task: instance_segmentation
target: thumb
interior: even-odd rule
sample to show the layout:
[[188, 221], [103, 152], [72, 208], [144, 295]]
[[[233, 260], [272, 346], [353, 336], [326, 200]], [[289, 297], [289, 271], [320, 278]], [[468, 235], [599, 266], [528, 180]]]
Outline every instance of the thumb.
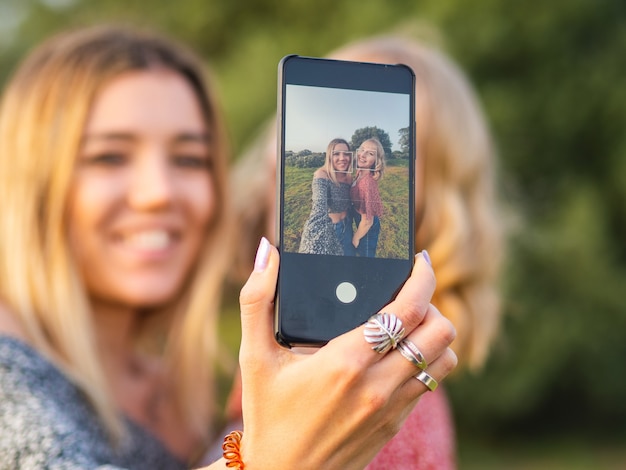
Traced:
[[272, 351], [279, 345], [274, 341], [273, 326], [273, 312], [279, 262], [279, 253], [264, 236], [260, 241], [255, 260], [254, 269], [240, 293], [240, 301], [242, 338], [240, 350], [240, 360], [244, 360], [250, 355], [256, 355]]

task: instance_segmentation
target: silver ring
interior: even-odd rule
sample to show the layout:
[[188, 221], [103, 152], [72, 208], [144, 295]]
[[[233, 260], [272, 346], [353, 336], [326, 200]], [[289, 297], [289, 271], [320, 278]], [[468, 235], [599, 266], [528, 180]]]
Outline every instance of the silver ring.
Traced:
[[407, 339], [403, 339], [397, 346], [397, 350], [410, 362], [418, 368], [422, 370], [425, 370], [427, 366], [427, 363], [423, 355], [414, 343]]
[[424, 384], [430, 391], [434, 391], [437, 387], [438, 386], [438, 382], [431, 376], [425, 371], [421, 371], [420, 373], [415, 376], [415, 378]]
[[372, 349], [378, 353], [383, 354], [389, 350], [396, 348], [401, 339], [404, 334], [405, 330], [402, 326], [402, 321], [393, 314], [383, 312], [370, 317], [365, 326], [364, 333], [365, 340], [372, 345]]

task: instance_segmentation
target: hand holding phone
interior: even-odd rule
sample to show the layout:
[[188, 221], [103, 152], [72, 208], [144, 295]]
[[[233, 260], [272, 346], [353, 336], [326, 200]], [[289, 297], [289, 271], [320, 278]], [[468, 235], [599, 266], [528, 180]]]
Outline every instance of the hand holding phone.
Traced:
[[[276, 249], [264, 240], [260, 243], [254, 270], [240, 294], [242, 338], [239, 358], [243, 385], [243, 411], [245, 447], [245, 462], [258, 468], [351, 468], [364, 468], [407, 419], [419, 396], [428, 392], [428, 385], [414, 377], [420, 370], [395, 350], [380, 355], [365, 339], [363, 326], [345, 333], [313, 354], [294, 353], [279, 346], [274, 340], [269, 320], [273, 314], [271, 306], [279, 268], [279, 256]], [[454, 337], [454, 327], [429, 303], [437, 282], [425, 256], [417, 256], [412, 273], [394, 300], [384, 307], [384, 311], [392, 312], [401, 320], [406, 331], [406, 338], [418, 345], [428, 364], [428, 374], [439, 383], [456, 364], [456, 357], [449, 346]], [[404, 438], [409, 448], [413, 443], [413, 435], [409, 432]], [[276, 457], [276, 442], [287, 444]]]

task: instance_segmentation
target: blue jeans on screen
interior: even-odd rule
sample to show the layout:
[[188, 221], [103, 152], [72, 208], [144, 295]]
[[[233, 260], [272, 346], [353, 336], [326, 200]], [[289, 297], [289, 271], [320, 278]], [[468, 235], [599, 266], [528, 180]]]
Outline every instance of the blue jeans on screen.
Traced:
[[[378, 216], [374, 216], [373, 223], [372, 225], [366, 234], [360, 241], [356, 249], [356, 255], [363, 257], [375, 257], [376, 253], [377, 245], [380, 233], [380, 221]], [[358, 212], [354, 215], [357, 227], [360, 224], [361, 216]]]
[[334, 224], [335, 232], [343, 249], [344, 255], [351, 256], [355, 256], [355, 249], [352, 243], [353, 233], [352, 223], [352, 219], [350, 213], [348, 213], [345, 218], [338, 222], [339, 223]]

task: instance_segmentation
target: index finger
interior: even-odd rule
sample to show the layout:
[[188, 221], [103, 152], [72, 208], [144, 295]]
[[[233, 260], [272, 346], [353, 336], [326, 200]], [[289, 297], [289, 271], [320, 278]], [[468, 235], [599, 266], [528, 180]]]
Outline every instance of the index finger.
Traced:
[[398, 294], [395, 299], [382, 309], [379, 313], [385, 312], [394, 314], [402, 321], [407, 334], [420, 324], [427, 312], [436, 287], [436, 278], [427, 253], [423, 251], [416, 256], [416, 261], [413, 267], [411, 275], [407, 280]]

